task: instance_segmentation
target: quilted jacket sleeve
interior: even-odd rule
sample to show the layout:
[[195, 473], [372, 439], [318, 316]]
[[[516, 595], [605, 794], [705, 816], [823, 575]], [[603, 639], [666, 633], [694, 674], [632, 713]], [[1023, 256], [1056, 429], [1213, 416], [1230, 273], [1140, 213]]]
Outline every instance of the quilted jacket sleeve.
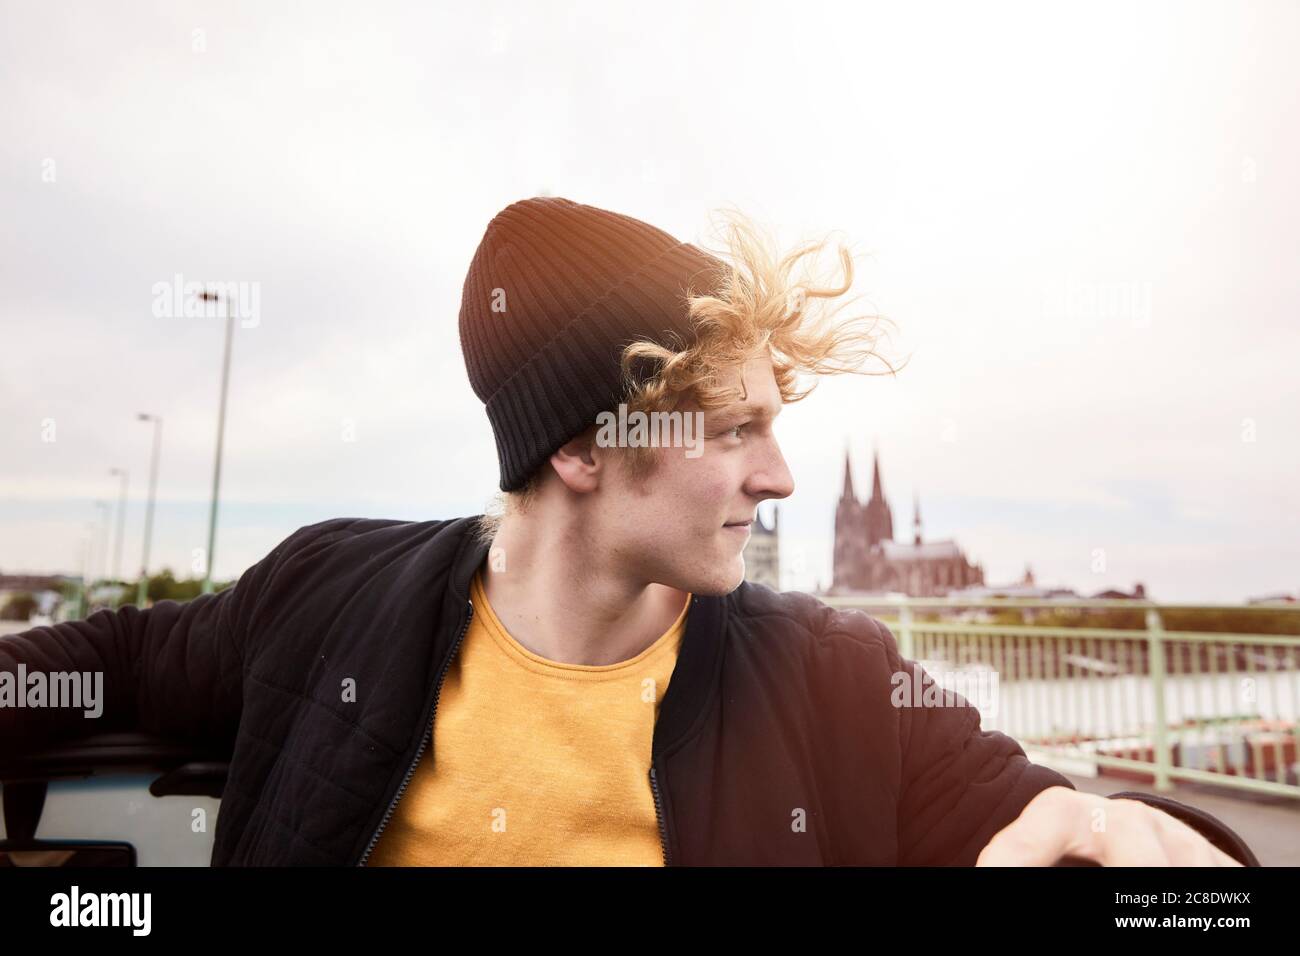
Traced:
[[[901, 769], [897, 827], [900, 866], [973, 866], [984, 847], [999, 830], [1014, 821], [1035, 795], [1052, 786], [1074, 787], [1068, 778], [1047, 767], [1032, 763], [1013, 737], [981, 728], [980, 711], [959, 695], [951, 695], [956, 706], [924, 706], [912, 700], [912, 706], [897, 706]], [[1138, 799], [1183, 821], [1223, 851], [1248, 866], [1259, 866], [1258, 860], [1239, 836], [1211, 815], [1163, 796], [1128, 791], [1110, 795], [1111, 799]], [[918, 671], [922, 682], [930, 681], [923, 667], [900, 656], [893, 635], [884, 625], [877, 622], [892, 670], [911, 682]]]
[[320, 524], [299, 529], [243, 574], [233, 587], [184, 602], [163, 600], [144, 610], [134, 606], [98, 611], [86, 619], [39, 627], [0, 638], [0, 687], [7, 679], [16, 693], [23, 693], [17, 678], [24, 674], [29, 686], [35, 673], [49, 683], [53, 674], [91, 674], [91, 681], [82, 686], [99, 686], [98, 716], [87, 716], [87, 707], [0, 707], [0, 756], [13, 756], [63, 738], [118, 731], [138, 731], [220, 747], [233, 746], [241, 708], [242, 662], [252, 616], [266, 587], [286, 558], [320, 531]]

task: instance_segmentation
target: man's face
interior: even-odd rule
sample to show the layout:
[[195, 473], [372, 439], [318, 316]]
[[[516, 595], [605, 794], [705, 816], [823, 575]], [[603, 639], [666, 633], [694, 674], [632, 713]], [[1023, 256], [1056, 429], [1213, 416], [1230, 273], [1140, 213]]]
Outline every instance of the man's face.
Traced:
[[643, 480], [631, 476], [614, 455], [602, 485], [595, 519], [602, 539], [609, 544], [610, 559], [647, 582], [663, 584], [697, 594], [724, 595], [739, 586], [746, 570], [741, 552], [749, 539], [758, 504], [765, 499], [784, 498], [793, 492], [793, 480], [771, 428], [783, 405], [767, 352], [722, 378], [723, 385], [745, 387], [747, 396], [721, 408], [702, 410], [693, 404], [682, 409], [693, 430], [699, 420], [695, 412], [703, 412], [703, 437], [691, 433], [693, 446], [655, 448], [656, 466]]

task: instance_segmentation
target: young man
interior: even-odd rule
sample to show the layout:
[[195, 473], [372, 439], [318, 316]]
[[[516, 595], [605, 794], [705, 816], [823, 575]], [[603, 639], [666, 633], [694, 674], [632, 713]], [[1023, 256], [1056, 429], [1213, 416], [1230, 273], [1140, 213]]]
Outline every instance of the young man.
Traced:
[[[733, 223], [728, 263], [639, 220], [555, 197], [511, 204], [490, 222], [466, 278], [459, 327], [471, 384], [485, 404], [498, 452], [505, 513], [443, 521], [335, 519], [299, 529], [221, 594], [94, 616], [0, 641], [0, 670], [105, 671], [106, 713], [97, 731], [128, 726], [232, 749], [212, 858], [213, 865], [682, 864], [1048, 865], [1068, 856], [1106, 864], [1259, 865], [1237, 835], [1210, 816], [1166, 798], [1129, 793], [1103, 798], [1077, 793], [1059, 773], [1030, 763], [1014, 739], [982, 730], [971, 705], [894, 707], [891, 676], [914, 674], [887, 628], [861, 611], [835, 611], [810, 596], [744, 583], [742, 550], [759, 502], [789, 496], [795, 486], [772, 431], [783, 404], [800, 399], [800, 375], [857, 370], [870, 352], [870, 330], [812, 319], [812, 306], [847, 292], [853, 273], [836, 289], [790, 278], [809, 246], [778, 260], [748, 225]], [[79, 713], [0, 710], [0, 740], [31, 745], [85, 728]]]

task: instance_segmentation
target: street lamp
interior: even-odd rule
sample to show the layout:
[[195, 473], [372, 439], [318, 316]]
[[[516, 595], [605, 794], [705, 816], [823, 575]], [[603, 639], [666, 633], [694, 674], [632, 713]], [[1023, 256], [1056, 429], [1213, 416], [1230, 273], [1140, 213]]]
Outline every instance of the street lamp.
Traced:
[[97, 520], [95, 550], [95, 559], [93, 563], [92, 571], [102, 579], [107, 577], [108, 563], [108, 526], [107, 515], [108, 503], [97, 499], [94, 503], [99, 512]]
[[[215, 554], [215, 534], [219, 497], [219, 490], [226, 406], [227, 400], [233, 321], [229, 300], [224, 300], [226, 328], [221, 387], [216, 452], [204, 578], [201, 593], [208, 594], [213, 592], [212, 572]], [[222, 301], [218, 293], [205, 291], [199, 294], [202, 301]]]
[[116, 546], [114, 553], [113, 574], [113, 581], [120, 581], [124, 526], [124, 519], [127, 495], [128, 471], [117, 468], [111, 468], [109, 474], [120, 478], [119, 499], [117, 513]]
[[152, 527], [155, 503], [162, 425], [162, 417], [139, 412], [136, 418], [140, 421], [155, 423], [152, 447], [149, 493], [147, 505], [140, 577], [137, 594], [136, 606], [142, 608], [146, 605], [148, 585], [148, 570], [151, 542]]

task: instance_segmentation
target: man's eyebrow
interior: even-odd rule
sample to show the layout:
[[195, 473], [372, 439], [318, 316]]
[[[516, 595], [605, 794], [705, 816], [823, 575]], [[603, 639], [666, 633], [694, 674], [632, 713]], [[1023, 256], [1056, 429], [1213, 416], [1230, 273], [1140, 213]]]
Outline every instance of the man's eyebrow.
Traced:
[[744, 418], [750, 418], [754, 417], [766, 419], [773, 419], [780, 414], [781, 407], [777, 408], [776, 412], [770, 412], [766, 406], [761, 406], [750, 403], [743, 403], [713, 410], [707, 413], [713, 421], [729, 421]]

